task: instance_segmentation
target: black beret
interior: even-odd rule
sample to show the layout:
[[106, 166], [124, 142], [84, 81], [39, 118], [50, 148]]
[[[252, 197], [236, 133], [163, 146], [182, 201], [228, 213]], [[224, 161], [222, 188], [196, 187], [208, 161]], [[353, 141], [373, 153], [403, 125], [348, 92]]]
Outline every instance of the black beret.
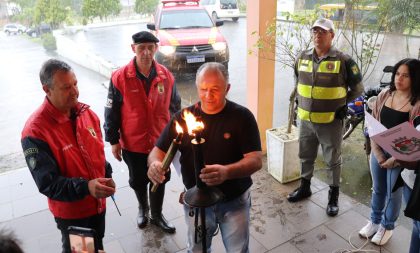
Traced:
[[132, 39], [135, 44], [151, 42], [155, 43], [159, 42], [159, 39], [157, 38], [151, 33], [147, 31], [143, 31], [136, 33], [132, 35]]

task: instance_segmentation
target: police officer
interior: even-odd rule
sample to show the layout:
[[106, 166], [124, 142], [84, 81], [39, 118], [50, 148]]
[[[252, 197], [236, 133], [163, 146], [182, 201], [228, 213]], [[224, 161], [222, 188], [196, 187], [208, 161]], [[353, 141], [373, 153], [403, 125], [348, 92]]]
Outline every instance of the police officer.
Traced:
[[[149, 221], [169, 233], [175, 233], [175, 227], [168, 223], [162, 214], [162, 208], [165, 188], [165, 184], [160, 184], [156, 192], [150, 191], [151, 185], [147, 175], [147, 157], [164, 127], [169, 121], [171, 115], [180, 109], [180, 98], [175, 87], [173, 75], [164, 66], [154, 61], [154, 55], [158, 48], [157, 42], [160, 41], [151, 33], [144, 30], [133, 35], [131, 47], [135, 57], [126, 65], [114, 72], [110, 81], [107, 103], [105, 107], [105, 140], [111, 143], [113, 156], [119, 161], [124, 160], [129, 170], [129, 185], [135, 191], [139, 204], [139, 211], [137, 219], [138, 228], [144, 228]], [[147, 187], [149, 183], [150, 207], [151, 215], [149, 218], [149, 204]]]
[[329, 170], [330, 187], [326, 212], [329, 216], [336, 216], [339, 210], [338, 202], [341, 167], [341, 152], [343, 121], [347, 110], [347, 102], [352, 100], [361, 95], [363, 91], [362, 76], [356, 63], [351, 57], [337, 50], [332, 44], [334, 37], [334, 26], [331, 20], [323, 18], [317, 20], [311, 28], [311, 33], [313, 38], [314, 48], [300, 53], [295, 64], [295, 73], [297, 81], [298, 116], [300, 120], [299, 137], [299, 156], [301, 164], [301, 185], [286, 198], [291, 202], [296, 202], [311, 196], [310, 181], [313, 175], [315, 158], [316, 159], [319, 145], [321, 145], [324, 158]]

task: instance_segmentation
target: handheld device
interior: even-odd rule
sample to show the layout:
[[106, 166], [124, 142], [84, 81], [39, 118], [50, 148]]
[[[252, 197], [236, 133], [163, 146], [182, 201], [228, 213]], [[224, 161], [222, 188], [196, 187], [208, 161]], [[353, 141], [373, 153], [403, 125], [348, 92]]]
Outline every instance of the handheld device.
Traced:
[[98, 244], [96, 236], [96, 233], [94, 229], [87, 228], [74, 226], [70, 226], [68, 227], [70, 246], [70, 252], [85, 253], [98, 253]]

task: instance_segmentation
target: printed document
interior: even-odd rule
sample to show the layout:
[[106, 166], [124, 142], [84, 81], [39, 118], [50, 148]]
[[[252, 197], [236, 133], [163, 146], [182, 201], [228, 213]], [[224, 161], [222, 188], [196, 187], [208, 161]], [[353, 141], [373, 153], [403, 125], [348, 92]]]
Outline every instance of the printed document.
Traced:
[[392, 128], [388, 129], [384, 126], [370, 114], [367, 112], [365, 112], [365, 121], [368, 131], [370, 138], [384, 150], [396, 159], [406, 161], [415, 161], [420, 160], [420, 132], [415, 129], [409, 122], [405, 122], [396, 126]]

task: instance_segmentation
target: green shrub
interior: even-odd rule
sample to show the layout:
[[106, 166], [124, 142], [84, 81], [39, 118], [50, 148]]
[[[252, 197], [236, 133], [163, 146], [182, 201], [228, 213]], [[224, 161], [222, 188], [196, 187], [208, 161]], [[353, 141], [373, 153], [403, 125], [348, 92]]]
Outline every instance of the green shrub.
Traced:
[[52, 33], [46, 33], [42, 35], [41, 38], [43, 46], [47, 51], [55, 51], [57, 48], [56, 40]]

